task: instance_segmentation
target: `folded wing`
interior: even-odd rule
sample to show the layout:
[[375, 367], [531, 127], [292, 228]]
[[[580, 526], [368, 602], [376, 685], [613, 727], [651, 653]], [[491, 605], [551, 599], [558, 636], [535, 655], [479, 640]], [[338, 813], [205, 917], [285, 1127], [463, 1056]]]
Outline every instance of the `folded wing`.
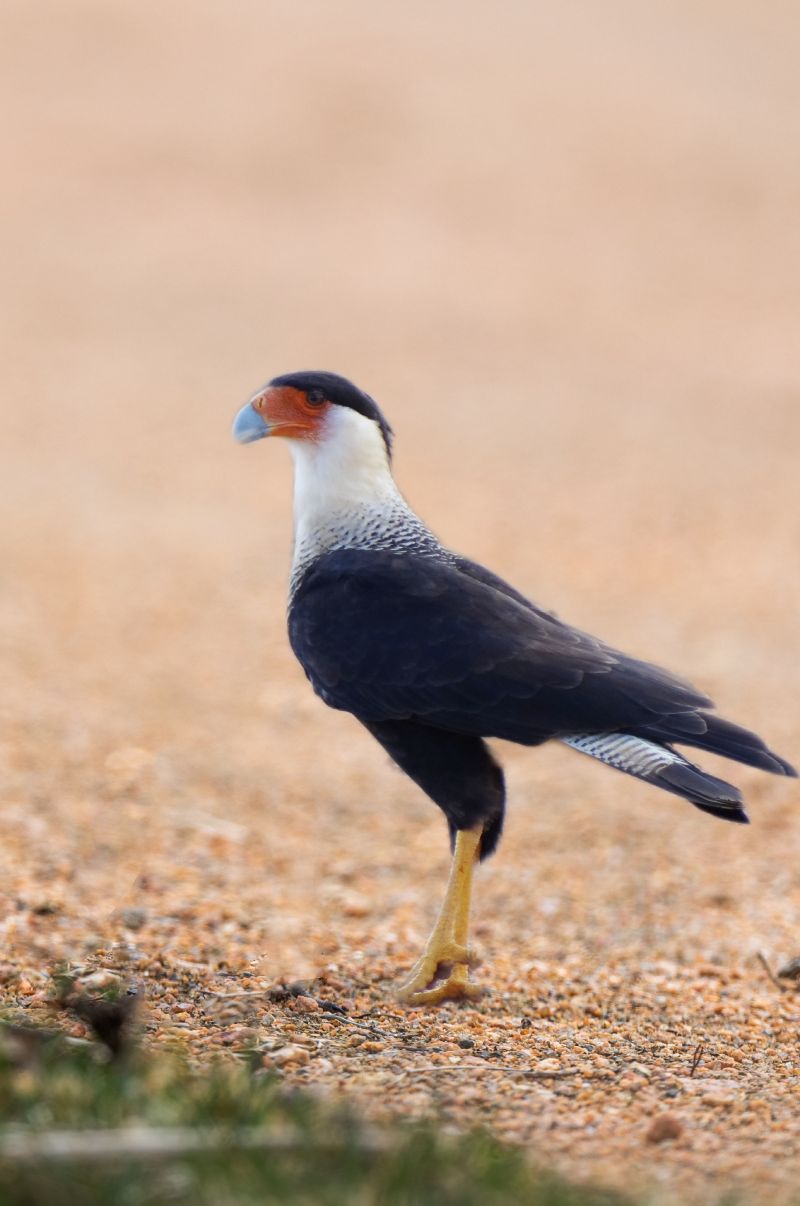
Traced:
[[708, 698], [671, 673], [618, 652], [533, 605], [499, 579], [469, 562], [451, 562], [366, 550], [339, 550], [322, 556], [307, 573], [293, 599], [289, 619], [290, 641], [315, 690], [328, 704], [369, 721], [411, 719], [448, 730], [533, 744], [561, 735], [665, 725], [689, 734], [706, 730], [696, 711], [710, 705]]

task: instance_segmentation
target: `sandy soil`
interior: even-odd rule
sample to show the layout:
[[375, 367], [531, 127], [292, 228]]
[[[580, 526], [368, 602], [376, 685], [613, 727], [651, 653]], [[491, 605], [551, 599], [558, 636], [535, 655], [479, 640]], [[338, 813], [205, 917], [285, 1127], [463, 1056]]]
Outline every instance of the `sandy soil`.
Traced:
[[[37, 1016], [57, 961], [117, 967], [146, 986], [149, 1043], [187, 1039], [200, 1055], [259, 1044], [290, 1081], [348, 1094], [375, 1113], [442, 1114], [462, 1126], [482, 1121], [570, 1172], [701, 1202], [732, 1180], [758, 1185], [760, 1202], [785, 1197], [800, 1177], [799, 993], [770, 983], [757, 953], [776, 968], [800, 953], [800, 798], [796, 784], [736, 768], [755, 823], [729, 827], [562, 749], [504, 749], [511, 809], [503, 848], [479, 877], [475, 927], [488, 994], [479, 1007], [406, 1014], [392, 1005], [391, 983], [412, 961], [438, 904], [449, 859], [442, 820], [349, 718], [328, 712], [312, 697], [285, 642], [283, 609], [290, 536], [290, 468], [284, 448], [235, 448], [227, 433], [234, 410], [265, 377], [298, 367], [326, 367], [350, 374], [382, 402], [397, 431], [397, 476], [415, 505], [450, 544], [490, 564], [540, 600], [615, 644], [684, 672], [787, 756], [799, 760], [800, 445], [800, 20], [796, 4], [665, 3], [429, 5], [242, 3], [234, 8], [8, 0], [0, 44], [3, 153], [0, 636], [2, 643], [0, 978], [6, 1006]], [[269, 986], [313, 977], [305, 999], [269, 1000]], [[320, 1010], [324, 998], [349, 1007], [347, 1019]]]

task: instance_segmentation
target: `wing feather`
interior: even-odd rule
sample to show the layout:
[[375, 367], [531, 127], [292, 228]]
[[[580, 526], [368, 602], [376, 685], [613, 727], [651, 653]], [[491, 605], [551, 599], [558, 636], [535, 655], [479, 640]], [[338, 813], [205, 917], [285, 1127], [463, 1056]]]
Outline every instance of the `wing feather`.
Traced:
[[323, 555], [308, 571], [293, 598], [289, 616], [290, 641], [316, 692], [330, 705], [372, 722], [411, 719], [454, 731], [536, 744], [561, 733], [598, 731], [654, 723], [669, 716], [691, 731], [695, 709], [711, 704], [706, 697], [669, 672], [621, 654], [531, 603], [494, 575], [470, 562], [447, 563], [427, 558], [364, 550], [340, 550]]

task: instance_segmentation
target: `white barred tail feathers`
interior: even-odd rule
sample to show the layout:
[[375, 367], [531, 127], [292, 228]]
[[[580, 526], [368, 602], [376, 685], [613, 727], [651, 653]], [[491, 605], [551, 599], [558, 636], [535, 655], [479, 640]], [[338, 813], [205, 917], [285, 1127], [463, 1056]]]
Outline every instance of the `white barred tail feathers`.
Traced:
[[560, 739], [567, 745], [621, 771], [686, 799], [700, 809], [717, 817], [740, 823], [748, 823], [741, 794], [736, 787], [705, 772], [671, 748], [629, 733], [610, 732], [606, 733], [564, 735]]

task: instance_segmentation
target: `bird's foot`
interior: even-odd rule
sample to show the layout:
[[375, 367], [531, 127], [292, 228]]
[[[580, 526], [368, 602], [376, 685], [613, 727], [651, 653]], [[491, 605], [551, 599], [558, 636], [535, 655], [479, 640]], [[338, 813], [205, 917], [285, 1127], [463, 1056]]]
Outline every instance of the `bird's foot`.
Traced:
[[448, 999], [476, 998], [481, 995], [481, 988], [469, 982], [469, 968], [478, 962], [476, 953], [467, 946], [470, 894], [473, 870], [480, 846], [481, 828], [457, 831], [448, 886], [439, 916], [422, 954], [405, 983], [400, 986], [397, 995], [400, 1001], [412, 1005], [437, 1004]]
[[476, 999], [482, 995], [482, 989], [469, 981], [469, 969], [480, 962], [474, 950], [450, 941], [436, 941], [432, 938], [419, 960], [412, 969], [409, 978], [397, 989], [397, 997], [400, 1002], [411, 1005], [424, 1005], [437, 1004], [449, 999]]

